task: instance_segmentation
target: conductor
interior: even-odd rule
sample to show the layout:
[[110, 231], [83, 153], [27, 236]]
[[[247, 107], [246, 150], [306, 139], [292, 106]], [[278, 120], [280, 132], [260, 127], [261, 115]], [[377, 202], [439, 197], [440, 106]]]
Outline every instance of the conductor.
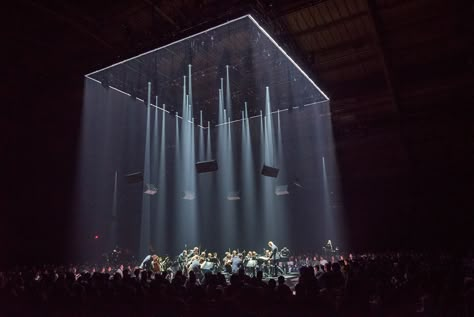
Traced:
[[272, 270], [272, 274], [275, 278], [277, 275], [277, 269], [278, 261], [280, 257], [279, 255], [278, 248], [272, 241], [269, 241], [268, 244], [271, 250], [270, 257], [273, 269]]

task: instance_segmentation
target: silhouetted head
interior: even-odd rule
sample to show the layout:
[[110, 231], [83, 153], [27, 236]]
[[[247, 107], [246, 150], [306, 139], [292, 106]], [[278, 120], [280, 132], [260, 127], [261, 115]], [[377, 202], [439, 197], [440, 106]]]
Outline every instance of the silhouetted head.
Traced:
[[275, 288], [276, 286], [276, 282], [272, 277], [268, 282], [268, 286], [271, 288]]
[[278, 278], [278, 284], [280, 284], [280, 285], [285, 283], [285, 277], [280, 275]]

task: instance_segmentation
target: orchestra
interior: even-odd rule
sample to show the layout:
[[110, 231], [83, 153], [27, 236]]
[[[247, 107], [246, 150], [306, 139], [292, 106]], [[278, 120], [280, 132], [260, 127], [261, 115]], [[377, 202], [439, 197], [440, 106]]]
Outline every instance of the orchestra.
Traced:
[[[260, 270], [265, 277], [275, 277], [280, 274], [285, 274], [289, 272], [293, 262], [290, 258], [290, 250], [286, 247], [282, 247], [281, 252], [274, 242], [269, 241], [266, 248], [262, 249], [262, 253], [258, 253], [254, 250], [250, 250], [228, 249], [222, 258], [219, 257], [217, 252], [211, 252], [204, 250], [197, 246], [191, 249], [186, 248], [174, 259], [167, 256], [161, 257], [152, 248], [138, 268], [146, 270], [167, 275], [171, 278], [179, 271], [186, 276], [192, 271], [199, 279], [203, 279], [207, 273], [221, 273], [227, 276], [238, 272], [242, 270], [246, 274], [255, 277]], [[328, 254], [328, 258], [335, 255], [338, 250], [332, 246], [331, 239], [323, 248]]]

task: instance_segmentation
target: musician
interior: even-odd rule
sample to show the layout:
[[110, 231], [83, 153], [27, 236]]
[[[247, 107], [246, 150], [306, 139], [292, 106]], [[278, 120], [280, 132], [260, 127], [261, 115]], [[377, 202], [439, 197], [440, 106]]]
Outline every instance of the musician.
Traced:
[[248, 252], [245, 258], [244, 264], [246, 272], [246, 273], [252, 275], [250, 276], [255, 276], [255, 271], [257, 263], [256, 256], [255, 257], [252, 251], [248, 251]]
[[238, 254], [232, 258], [232, 265], [231, 263], [232, 269], [232, 273], [237, 273], [240, 268], [242, 265], [243, 259], [242, 259], [243, 257], [241, 253]]
[[158, 273], [156, 272], [161, 272], [161, 258], [156, 255], [152, 255], [152, 259], [151, 266], [153, 272]]
[[225, 252], [225, 257], [223, 258], [224, 270], [227, 273], [232, 273], [232, 256], [230, 252]]
[[328, 240], [326, 244], [323, 246], [323, 250], [326, 257], [328, 257], [333, 254], [335, 250], [334, 249], [331, 240]]
[[117, 264], [119, 262], [122, 252], [121, 248], [117, 245], [113, 250], [110, 257], [111, 257], [110, 261], [115, 264]]
[[268, 244], [271, 250], [270, 251], [270, 255], [271, 263], [273, 267], [273, 276], [276, 277], [277, 275], [277, 267], [279, 258], [278, 247], [271, 241], [269, 241]]
[[147, 255], [142, 262], [139, 267], [141, 269], [151, 269], [153, 268], [152, 265], [153, 260], [158, 256], [155, 254], [149, 254], [151, 255]]
[[217, 252], [212, 253], [214, 254], [209, 253], [209, 261], [210, 261], [214, 263], [216, 264], [214, 265], [218, 265], [220, 263]]
[[198, 247], [194, 247], [193, 249], [188, 252], [187, 263], [186, 262], [186, 267], [189, 268], [189, 267], [196, 256], [197, 256], [199, 260], [199, 249]]
[[289, 272], [289, 267], [288, 263], [289, 261], [290, 251], [285, 245], [280, 251], [280, 262], [282, 265], [283, 272], [285, 273], [285, 274]]
[[264, 266], [264, 270], [268, 273], [266, 274], [270, 274], [270, 268], [272, 263], [271, 258], [271, 251], [267, 249], [266, 249], [264, 253], [264, 257], [266, 258], [266, 261], [263, 263], [265, 267]]
[[212, 253], [208, 253], [207, 258], [204, 259], [204, 261], [202, 261], [200, 267], [203, 274], [204, 275], [206, 275], [206, 273], [211, 273], [214, 269], [216, 265], [216, 263], [214, 260]]
[[217, 252], [214, 252], [213, 256], [210, 259], [210, 261], [214, 263], [213, 273], [217, 273], [218, 269], [219, 269], [221, 264], [219, 259], [218, 256]]
[[180, 270], [184, 273], [186, 269], [187, 260], [188, 258], [188, 254], [187, 250], [183, 250], [181, 254], [178, 255], [178, 259], [177, 260], [179, 268], [179, 270]]
[[333, 250], [333, 246], [331, 240], [328, 240], [326, 244], [326, 249], [332, 252], [333, 252], [334, 248]]
[[278, 251], [278, 247], [271, 241], [269, 241], [268, 244], [269, 248], [270, 246], [271, 258], [273, 259], [277, 259]]
[[199, 255], [195, 255], [194, 257], [193, 255], [191, 262], [188, 267], [189, 272], [190, 271], [194, 271], [195, 272], [200, 270], [200, 259]]

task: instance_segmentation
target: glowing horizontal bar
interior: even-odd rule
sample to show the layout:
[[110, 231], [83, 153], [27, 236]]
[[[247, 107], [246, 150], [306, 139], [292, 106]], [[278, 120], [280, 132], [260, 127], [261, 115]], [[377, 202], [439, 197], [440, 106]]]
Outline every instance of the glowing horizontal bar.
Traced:
[[[260, 114], [258, 115], [257, 115], [247, 118], [235, 120], [229, 122], [221, 123], [214, 126], [216, 127], [231, 124], [236, 122], [240, 122], [247, 119], [251, 119], [261, 117], [263, 116]], [[270, 114], [274, 114], [276, 113], [288, 111], [290, 109], [278, 109], [278, 110], [270, 112]]]
[[85, 76], [87, 77], [87, 78], [92, 80], [100, 84], [102, 84], [102, 82], [100, 82], [100, 81], [90, 77]]
[[290, 61], [313, 85], [329, 102], [329, 98], [313, 81], [300, 67], [279, 45], [259, 24], [251, 15], [247, 15], [257, 26], [270, 40]]
[[117, 91], [130, 97], [131, 96], [130, 94], [123, 91], [115, 87], [111, 86], [109, 86], [110, 88]]
[[322, 103], [329, 102], [326, 100], [322, 101], [320, 101], [307, 104], [304, 104], [303, 107], [316, 105]]
[[[155, 105], [152, 103], [150, 103], [150, 106], [169, 114], [170, 112], [170, 111]], [[115, 87], [111, 86], [108, 87], [118, 92], [128, 96], [130, 97], [131, 95]], [[101, 82], [93, 78], [87, 77], [89, 79], [100, 84], [102, 84]], [[197, 125], [197, 127], [199, 127], [202, 129], [208, 129], [208, 127], [204, 127], [200, 125]], [[144, 100], [140, 98], [135, 98], [138, 100], [142, 102], [144, 102]], [[179, 119], [183, 119], [183, 117], [176, 115]], [[192, 122], [188, 120], [189, 123], [193, 124]]]
[[89, 77], [94, 74], [115, 66], [121, 64], [148, 54], [165, 48], [175, 44], [186, 40], [199, 35], [204, 34], [212, 30], [216, 29], [220, 27], [248, 17], [249, 17], [253, 20], [250, 15], [246, 15], [226, 22], [208, 29], [181, 39], [160, 47], [143, 53], [127, 59], [116, 63], [98, 70], [97, 70], [85, 75], [87, 77]]

